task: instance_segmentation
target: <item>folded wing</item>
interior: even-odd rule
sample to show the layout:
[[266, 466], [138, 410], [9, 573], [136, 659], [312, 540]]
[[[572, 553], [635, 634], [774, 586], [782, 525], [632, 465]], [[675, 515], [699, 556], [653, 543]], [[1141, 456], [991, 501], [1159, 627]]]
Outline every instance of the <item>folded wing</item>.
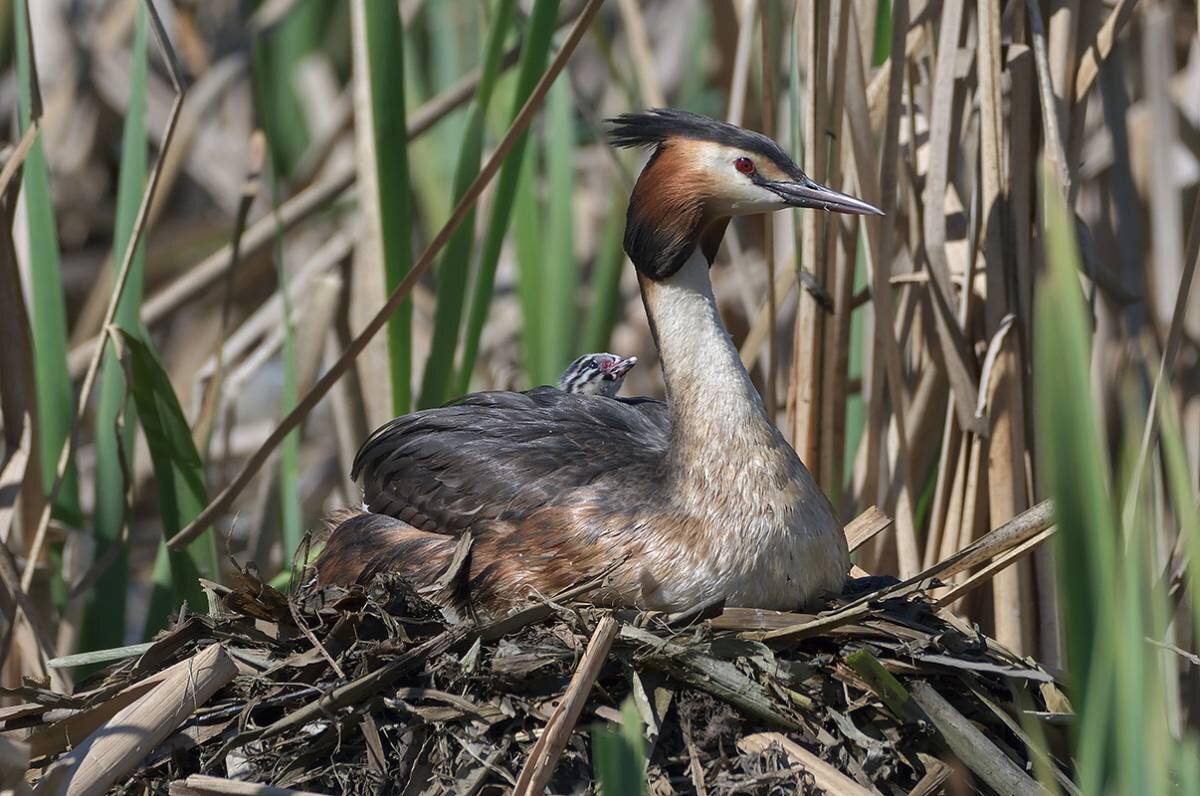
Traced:
[[365, 508], [370, 512], [392, 516], [422, 530], [453, 534], [481, 520], [514, 520], [564, 499], [581, 489], [616, 480], [655, 478], [668, 446], [670, 431], [666, 406], [661, 401], [568, 394], [554, 388], [539, 388], [526, 392], [487, 392], [471, 394], [440, 408], [421, 411], [395, 419], [375, 431], [358, 451], [351, 476], [363, 479]]

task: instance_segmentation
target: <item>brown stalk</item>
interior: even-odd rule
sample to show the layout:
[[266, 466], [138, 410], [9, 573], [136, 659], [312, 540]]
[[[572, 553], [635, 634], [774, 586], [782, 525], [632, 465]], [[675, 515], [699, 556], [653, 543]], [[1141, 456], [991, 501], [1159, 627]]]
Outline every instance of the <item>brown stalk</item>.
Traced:
[[834, 793], [846, 796], [870, 796], [876, 791], [864, 787], [815, 754], [779, 732], [763, 732], [745, 736], [738, 740], [737, 745], [740, 751], [763, 754], [773, 747], [779, 749], [795, 764], [803, 768], [812, 778], [816, 788], [826, 793]]
[[1054, 534], [1056, 526], [1051, 526], [1028, 540], [998, 556], [994, 560], [942, 594], [935, 595], [935, 602], [940, 606], [952, 604], [965, 594], [991, 581], [994, 576], [1030, 553], [1040, 548], [1041, 544]]
[[[818, 436], [821, 454], [817, 481], [837, 506], [840, 502], [845, 442], [846, 405], [851, 327], [851, 304], [853, 296], [858, 227], [853, 218], [832, 216], [827, 218], [821, 258], [828, 263], [828, 277], [834, 298], [832, 316], [825, 319], [825, 344], [821, 359], [823, 367]], [[836, 188], [842, 188], [845, 126], [844, 104], [851, 0], [841, 0], [835, 7], [835, 46], [830, 56], [831, 68], [830, 108], [827, 127], [829, 142], [828, 184]]]
[[[800, 291], [794, 330], [794, 347], [790, 391], [796, 394], [790, 418], [792, 446], [810, 469], [819, 473], [819, 415], [822, 338], [824, 312], [811, 293]], [[807, 20], [807, 39], [799, 49], [805, 56], [806, 80], [804, 98], [805, 107], [803, 137], [804, 171], [819, 183], [825, 180], [827, 147], [825, 139], [826, 106], [827, 34], [828, 1], [813, 0]], [[796, 268], [809, 270], [818, 284], [826, 285], [827, 264], [820, 260], [820, 245], [826, 213], [807, 212], [800, 215], [800, 255]], [[795, 18], [804, 12], [805, 6], [797, 3]]]
[[[1009, 275], [1004, 237], [1008, 207], [1003, 153], [1004, 129], [1001, 90], [1001, 12], [998, 0], [979, 0], [976, 63], [980, 109], [981, 214], [981, 247], [986, 265], [987, 297], [985, 308], [986, 333], [990, 336], [999, 335], [1011, 311]], [[1020, 360], [1011, 335], [1007, 345], [998, 345], [991, 374], [988, 419], [988, 506], [991, 523], [1003, 523], [1025, 508], [1023, 391]], [[1023, 621], [1024, 603], [1031, 595], [1027, 568], [1017, 567], [1003, 571], [993, 581], [995, 636], [1003, 644], [1022, 653], [1032, 648], [1031, 625]]]
[[[766, 411], [774, 422], [776, 415], [778, 367], [778, 354], [776, 342], [777, 326], [776, 271], [776, 253], [773, 214], [767, 213], [763, 215], [764, 251], [767, 268], [768, 293], [766, 302], [768, 333], [766, 337], [767, 364], [764, 395]], [[775, 136], [774, 104], [775, 100], [774, 73], [777, 67], [777, 56], [772, 45], [776, 35], [768, 23], [768, 7], [765, 1], [759, 4], [761, 36], [761, 61], [762, 71], [761, 94], [761, 108], [763, 128], [768, 136]]]
[[636, 0], [618, 0], [618, 5], [642, 102], [649, 107], [664, 107], [666, 103], [658, 77], [643, 14]]
[[1139, 0], [1119, 0], [1116, 6], [1108, 16], [1079, 60], [1079, 65], [1074, 77], [1074, 102], [1079, 103], [1085, 97], [1098, 76], [1101, 63], [1106, 59], [1116, 43], [1117, 37], [1131, 16]]
[[[845, 100], [846, 126], [849, 132], [848, 143], [852, 155], [848, 164], [853, 171], [860, 195], [868, 202], [880, 207], [881, 193], [870, 123], [871, 110], [863, 67], [863, 56], [855, 49], [859, 43], [857, 37], [851, 37]], [[856, 490], [861, 483], [861, 500], [877, 501], [879, 441], [878, 429], [872, 432], [871, 424], [875, 422], [877, 384], [882, 372], [882, 357], [886, 355], [875, 346], [867, 346], [864, 358], [864, 398], [871, 397], [868, 405], [872, 414], [868, 421], [868, 432], [863, 435], [856, 464]], [[872, 274], [872, 293], [878, 285], [873, 277], [874, 261], [873, 256], [878, 250], [881, 225], [876, 223], [865, 223], [863, 227], [867, 240], [866, 252]], [[890, 295], [884, 298], [886, 312], [891, 308]], [[899, 356], [898, 350], [886, 354]], [[873, 309], [876, 301], [872, 294]]]
[[266, 785], [205, 775], [195, 774], [184, 779], [172, 782], [169, 787], [169, 796], [321, 796], [314, 792]]
[[[876, 343], [883, 357], [876, 357], [876, 375], [872, 381], [871, 411], [868, 448], [869, 467], [880, 467], [886, 425], [895, 424], [897, 458], [904, 463], [909, 459], [909, 439], [905, 424], [907, 405], [900, 347], [895, 336], [896, 318], [889, 279], [893, 254], [893, 220], [887, 216], [869, 219], [866, 225], [877, 229], [870, 256], [873, 304], [876, 312], [875, 331]], [[899, 147], [899, 118], [905, 70], [893, 66], [888, 87], [887, 113], [883, 135], [883, 150], [880, 160], [880, 207], [888, 214], [894, 213], [900, 201], [898, 171]], [[911, 512], [912, 506], [911, 473], [903, 473], [901, 487], [906, 499], [897, 505], [896, 515], [899, 568], [902, 577], [912, 574], [920, 565]], [[892, 51], [900, 52], [904, 46], [904, 33], [908, 25], [908, 0], [898, 0], [893, 7]], [[885, 413], [884, 386], [890, 399], [890, 421]]]
[[561, 49], [514, 120], [510, 129], [467, 190], [444, 226], [378, 312], [354, 339], [340, 357], [304, 395], [248, 460], [231, 483], [185, 528], [167, 542], [172, 549], [180, 549], [210, 526], [251, 481], [273, 451], [292, 429], [298, 425], [352, 364], [366, 345], [383, 326], [391, 314], [405, 299], [432, 264], [437, 255], [499, 169], [504, 159], [528, 126], [550, 87], [583, 37], [602, 0], [590, 0], [579, 15]]
[[1071, 181], [1062, 134], [1062, 125], [1058, 117], [1045, 32], [1038, 0], [1026, 0], [1037, 75], [1046, 154], [1050, 161], [1057, 178], [1057, 187], [1062, 193], [1064, 200], [1071, 195]]
[[956, 424], [953, 406], [948, 406], [946, 410], [938, 464], [934, 495], [932, 501], [923, 561], [924, 568], [930, 566], [937, 558], [945, 531], [949, 510], [950, 491], [953, 484], [953, 473], [957, 471], [958, 463], [957, 453], [961, 434]]
[[949, 0], [944, 8], [940, 32], [930, 122], [929, 161], [924, 198], [923, 248], [931, 277], [930, 291], [939, 341], [952, 387], [959, 427], [979, 432], [984, 427], [974, 416], [973, 411], [978, 399], [974, 378], [974, 364], [965, 335], [955, 316], [954, 293], [946, 252], [946, 229], [945, 206], [954, 131], [953, 111], [955, 106], [956, 84], [954, 73], [962, 27], [964, 0]]
[[192, 657], [185, 668], [178, 670], [130, 706], [120, 711], [85, 739], [46, 773], [35, 790], [35, 794], [66, 794], [70, 796], [90, 796], [101, 794], [135, 768], [151, 750], [163, 741], [237, 674], [237, 666], [220, 644], [213, 644]]
[[754, 0], [741, 0], [741, 5], [738, 13], [739, 27], [733, 72], [730, 87], [730, 100], [726, 118], [731, 124], [742, 125], [748, 88], [755, 16], [753, 9]]
[[[32, 670], [47, 677], [46, 662], [52, 650], [51, 638], [37, 614], [27, 591], [21, 587], [17, 563], [8, 544], [12, 541], [18, 496], [22, 497], [22, 514], [28, 520], [43, 498], [39, 468], [27, 466], [34, 453], [36, 404], [33, 392], [33, 354], [29, 315], [25, 302], [12, 233], [20, 184], [21, 167], [40, 131], [40, 120], [31, 117], [31, 123], [16, 148], [8, 152], [0, 179], [0, 273], [0, 339], [8, 341], [0, 355], [0, 370], [5, 375], [0, 381], [0, 411], [3, 415], [5, 440], [9, 458], [0, 474], [0, 494], [11, 495], [11, 500], [0, 506], [0, 573], [6, 599], [1, 600], [4, 630], [0, 638], [0, 663], [7, 664], [8, 673], [19, 683], [22, 670], [22, 659], [30, 657]], [[32, 636], [34, 651], [9, 659], [19, 606], [28, 620], [29, 634], [18, 634], [18, 652], [23, 651]], [[51, 672], [54, 684], [62, 684], [61, 676]]]
[[1023, 771], [981, 731], [928, 683], [924, 681], [916, 681], [911, 688], [912, 698], [929, 717], [956, 756], [974, 773], [995, 791], [1004, 796], [1020, 796], [1041, 792], [1039, 784]]
[[1048, 60], [1058, 118], [1061, 129], [1069, 129], [1074, 105], [1072, 80], [1076, 67], [1076, 42], [1080, 19], [1080, 0], [1055, 0], [1049, 6], [1049, 13], [1047, 31]]
[[514, 796], [525, 796], [544, 793], [558, 761], [578, 721], [589, 694], [608, 656], [620, 626], [611, 616], [605, 616], [597, 625], [563, 696], [551, 715], [542, 734], [534, 746], [518, 777], [513, 790]]
[[845, 531], [850, 551], [853, 552], [878, 534], [884, 531], [893, 524], [892, 519], [876, 506], [872, 505], [856, 518], [846, 525]]

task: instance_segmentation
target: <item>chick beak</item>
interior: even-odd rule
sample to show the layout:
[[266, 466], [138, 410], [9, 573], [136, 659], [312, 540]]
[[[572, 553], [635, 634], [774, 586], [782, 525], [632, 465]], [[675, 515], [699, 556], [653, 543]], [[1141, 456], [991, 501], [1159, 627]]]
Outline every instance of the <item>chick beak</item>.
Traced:
[[828, 211], [861, 215], [884, 215], [883, 211], [859, 199], [824, 186], [804, 176], [799, 179], [787, 181], [776, 181], [765, 183], [766, 187], [778, 195], [791, 206], [800, 208], [821, 209]]
[[623, 377], [637, 364], [638, 360], [636, 356], [624, 358], [618, 358], [616, 362], [608, 368], [608, 375], [614, 379]]

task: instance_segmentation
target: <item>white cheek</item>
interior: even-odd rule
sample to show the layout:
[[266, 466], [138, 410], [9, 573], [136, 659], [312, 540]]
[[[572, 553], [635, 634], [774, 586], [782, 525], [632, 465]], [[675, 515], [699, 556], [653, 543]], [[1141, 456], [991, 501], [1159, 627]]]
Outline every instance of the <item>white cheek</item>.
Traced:
[[731, 180], [725, 191], [725, 195], [716, 200], [714, 204], [718, 213], [732, 215], [744, 215], [776, 210], [786, 206], [784, 201], [774, 193], [750, 182], [748, 178], [739, 174], [736, 176], [742, 180], [741, 185]]

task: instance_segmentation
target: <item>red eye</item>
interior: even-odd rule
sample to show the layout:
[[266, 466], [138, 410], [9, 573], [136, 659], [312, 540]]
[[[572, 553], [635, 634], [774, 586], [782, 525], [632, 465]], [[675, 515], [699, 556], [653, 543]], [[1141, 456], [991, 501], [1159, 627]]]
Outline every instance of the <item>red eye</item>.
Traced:
[[749, 175], [754, 172], [755, 168], [753, 161], [749, 158], [745, 157], [740, 157], [736, 159], [734, 164], [736, 169], [741, 173]]

